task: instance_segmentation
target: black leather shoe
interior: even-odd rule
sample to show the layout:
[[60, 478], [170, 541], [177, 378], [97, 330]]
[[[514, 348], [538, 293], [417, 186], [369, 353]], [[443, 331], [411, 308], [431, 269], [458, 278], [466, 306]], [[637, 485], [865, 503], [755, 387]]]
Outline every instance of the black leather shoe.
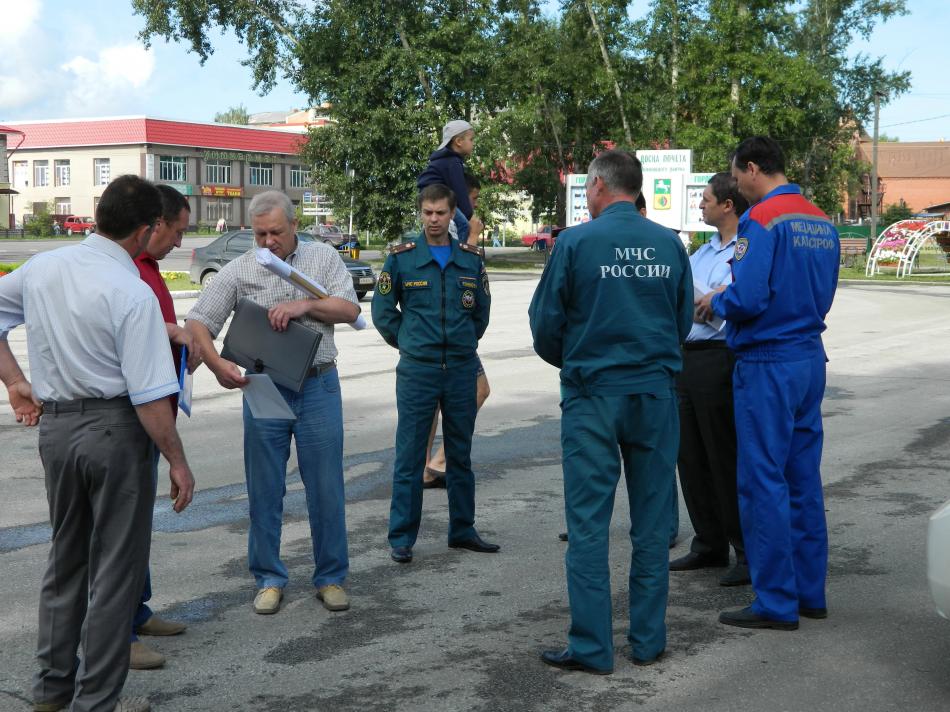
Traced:
[[567, 542], [568, 540], [568, 534], [567, 532], [563, 532], [558, 534], [558, 539], [563, 542]]
[[748, 566], [745, 564], [736, 564], [719, 579], [719, 585], [729, 587], [747, 585], [751, 584], [751, 579]]
[[428, 467], [425, 470], [425, 474], [432, 478], [427, 480], [423, 477], [423, 489], [445, 489], [447, 488], [445, 472], [441, 472]]
[[500, 551], [500, 546], [483, 541], [478, 534], [474, 534], [471, 538], [449, 543], [449, 548], [455, 548], [466, 549], [474, 552], [485, 553], [494, 553]]
[[548, 650], [542, 652], [541, 657], [543, 662], [551, 666], [565, 670], [570, 670], [581, 671], [599, 675], [607, 675], [612, 673], [614, 669], [601, 669], [589, 666], [571, 657], [567, 648], [563, 650]]
[[827, 607], [818, 608], [798, 607], [799, 615], [811, 619], [826, 619], [828, 615]]
[[391, 558], [398, 563], [408, 563], [412, 561], [413, 556], [411, 547], [403, 546], [393, 547], [391, 553]]
[[637, 658], [631, 654], [630, 657], [631, 662], [636, 666], [650, 666], [660, 661], [665, 656], [665, 650], [660, 652], [652, 658], [645, 659]]
[[690, 552], [679, 558], [670, 561], [669, 566], [669, 570], [674, 571], [680, 571], [695, 570], [705, 568], [724, 567], [728, 566], [729, 562], [728, 557], [724, 558]]
[[756, 613], [749, 607], [741, 609], [721, 612], [719, 618], [720, 623], [737, 627], [757, 629], [770, 629], [788, 631], [799, 629], [799, 621], [782, 621], [767, 618]]

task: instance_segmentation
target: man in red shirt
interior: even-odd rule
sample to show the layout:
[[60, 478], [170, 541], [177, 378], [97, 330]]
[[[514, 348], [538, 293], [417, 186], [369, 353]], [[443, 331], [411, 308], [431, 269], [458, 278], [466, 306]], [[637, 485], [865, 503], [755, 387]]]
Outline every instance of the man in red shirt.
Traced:
[[[193, 370], [201, 362], [198, 345], [187, 331], [178, 325], [172, 297], [160, 273], [158, 262], [168, 255], [174, 247], [180, 247], [182, 238], [190, 220], [190, 207], [187, 199], [181, 193], [167, 185], [156, 185], [162, 197], [162, 214], [146, 247], [134, 260], [143, 281], [152, 289], [158, 299], [177, 371], [180, 367], [182, 345], [187, 348], [189, 369]], [[142, 597], [134, 618], [131, 645], [130, 669], [150, 669], [162, 667], [166, 657], [139, 640], [138, 635], [166, 636], [180, 634], [187, 627], [182, 623], [164, 620], [153, 614], [147, 603], [151, 596], [150, 574], [147, 570]], [[178, 394], [169, 397], [170, 406], [177, 415]], [[158, 456], [157, 451], [153, 469], [153, 476], [157, 485]]]

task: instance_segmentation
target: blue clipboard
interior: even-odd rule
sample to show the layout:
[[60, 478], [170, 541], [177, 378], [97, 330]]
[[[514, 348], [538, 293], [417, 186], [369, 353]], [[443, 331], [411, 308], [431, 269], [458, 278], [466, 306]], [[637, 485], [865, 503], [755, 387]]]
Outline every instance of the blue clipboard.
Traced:
[[186, 416], [191, 417], [192, 408], [193, 376], [188, 370], [187, 363], [187, 358], [188, 354], [187, 347], [182, 345], [179, 374], [179, 384], [180, 390], [178, 396], [178, 407]]

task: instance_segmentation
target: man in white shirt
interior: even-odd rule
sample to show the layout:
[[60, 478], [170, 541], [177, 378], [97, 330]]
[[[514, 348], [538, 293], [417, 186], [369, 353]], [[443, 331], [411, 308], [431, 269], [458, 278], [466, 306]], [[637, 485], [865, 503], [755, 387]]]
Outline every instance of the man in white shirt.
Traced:
[[[156, 298], [140, 277], [132, 259], [144, 249], [162, 209], [157, 188], [136, 176], [121, 176], [105, 188], [96, 211], [97, 232], [76, 245], [40, 254], [0, 281], [0, 379], [6, 385], [18, 420], [32, 426], [40, 419], [39, 449], [44, 468], [52, 532], [48, 567], [41, 587], [37, 658], [41, 666], [33, 685], [35, 712], [54, 712], [68, 707], [72, 712], [143, 712], [150, 708], [146, 698], [119, 698], [129, 667], [128, 631], [142, 589], [149, 549], [154, 494], [152, 459], [155, 445], [170, 463], [171, 495], [178, 513], [190, 503], [195, 485], [166, 398], [178, 390], [178, 381], [167, 344], [166, 331]], [[27, 381], [9, 347], [6, 334], [20, 324], [26, 324], [32, 385]]]

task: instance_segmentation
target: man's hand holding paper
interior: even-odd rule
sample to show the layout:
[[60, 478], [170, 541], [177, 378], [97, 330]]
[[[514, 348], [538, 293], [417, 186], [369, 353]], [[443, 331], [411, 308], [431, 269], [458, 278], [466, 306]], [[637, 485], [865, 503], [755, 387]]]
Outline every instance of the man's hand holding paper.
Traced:
[[697, 323], [704, 323], [718, 322], [720, 326], [714, 326], [718, 329], [721, 325], [721, 321], [712, 310], [711, 303], [712, 298], [717, 294], [725, 290], [728, 285], [721, 285], [710, 290], [704, 285], [694, 282], [694, 295], [695, 299], [694, 303], [696, 307], [694, 319]]

